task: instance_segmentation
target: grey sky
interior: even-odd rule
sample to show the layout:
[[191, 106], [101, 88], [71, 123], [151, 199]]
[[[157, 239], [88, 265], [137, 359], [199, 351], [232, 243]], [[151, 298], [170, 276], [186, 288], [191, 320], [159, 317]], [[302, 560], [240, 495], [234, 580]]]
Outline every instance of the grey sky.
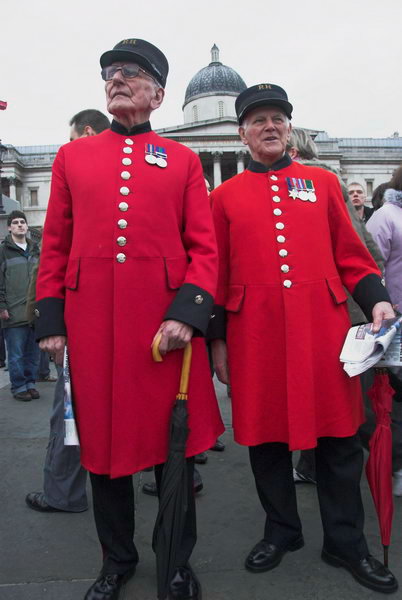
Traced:
[[116, 0], [107, 2], [103, 0], [17, 0], [9, 2], [2, 1], [0, 13], [0, 100], [8, 101], [8, 109], [0, 112], [0, 138], [6, 144], [23, 145], [62, 143], [67, 140], [69, 117], [83, 108], [96, 108], [105, 111], [103, 83], [100, 77], [99, 55], [127, 36], [144, 38], [159, 46], [169, 59], [170, 70], [164, 103], [151, 119], [154, 129], [183, 123], [181, 109], [187, 84], [195, 73], [210, 62], [210, 48], [215, 42], [220, 49], [221, 61], [238, 71], [248, 85], [263, 82], [277, 83], [285, 88], [294, 107], [293, 124], [300, 126], [321, 129], [336, 137], [386, 137], [397, 131], [402, 132], [401, 24], [402, 20], [402, 3], [398, 0], [337, 1], [331, 2], [312, 0], [277, 2], [258, 0], [251, 2], [198, 0], [194, 2], [179, 0]]

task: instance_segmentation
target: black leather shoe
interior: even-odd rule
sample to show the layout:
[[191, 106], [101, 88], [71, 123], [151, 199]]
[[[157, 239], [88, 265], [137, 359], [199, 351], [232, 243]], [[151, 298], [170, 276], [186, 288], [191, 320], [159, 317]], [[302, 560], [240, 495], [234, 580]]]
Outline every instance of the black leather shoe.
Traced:
[[34, 492], [27, 494], [25, 500], [28, 507], [34, 510], [41, 512], [67, 512], [60, 509], [56, 508], [49, 505], [46, 501], [43, 492]]
[[250, 571], [258, 573], [273, 569], [279, 565], [285, 553], [296, 551], [304, 546], [304, 540], [303, 536], [299, 536], [295, 541], [288, 544], [285, 548], [281, 548], [263, 539], [253, 548], [247, 557], [245, 563], [245, 567]]
[[210, 449], [210, 450], [218, 452], [221, 452], [225, 450], [225, 444], [218, 438], [215, 443]]
[[22, 391], [24, 392], [20, 392], [16, 393], [13, 395], [16, 400], [27, 402], [32, 400], [31, 393], [30, 395], [29, 391]]
[[28, 392], [31, 396], [32, 399], [39, 399], [40, 397], [40, 395], [38, 391], [34, 388], [30, 388], [28, 391]]
[[194, 460], [196, 464], [206, 464], [208, 460], [208, 456], [206, 452], [203, 452], [196, 455], [195, 454]]
[[85, 595], [84, 600], [116, 600], [118, 599], [121, 587], [135, 574], [135, 567], [122, 574], [100, 574], [94, 583], [89, 589]]
[[34, 492], [27, 494], [25, 500], [28, 507], [34, 510], [41, 512], [69, 512], [74, 513], [83, 512], [89, 509], [88, 507], [72, 510], [67, 510], [54, 507], [50, 505], [46, 502], [45, 496], [43, 492]]
[[168, 600], [201, 600], [201, 586], [199, 581], [189, 565], [186, 567], [179, 567], [175, 572], [170, 584]]
[[326, 563], [336, 567], [343, 567], [348, 570], [357, 581], [362, 585], [377, 592], [388, 593], [394, 593], [398, 588], [398, 582], [392, 573], [379, 561], [371, 555], [369, 555], [355, 562], [346, 560], [332, 554], [323, 549], [321, 556]]

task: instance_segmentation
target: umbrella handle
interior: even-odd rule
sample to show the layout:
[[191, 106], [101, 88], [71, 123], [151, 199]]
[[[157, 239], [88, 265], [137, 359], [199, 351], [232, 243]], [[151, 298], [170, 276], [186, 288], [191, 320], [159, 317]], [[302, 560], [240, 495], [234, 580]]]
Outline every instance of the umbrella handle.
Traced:
[[160, 332], [156, 337], [152, 345], [152, 357], [155, 362], [162, 362], [163, 360], [162, 356], [159, 351], [159, 346], [162, 336]]
[[[192, 354], [192, 346], [190, 341], [185, 347], [184, 350], [182, 366], [180, 382], [179, 394], [183, 395], [187, 395]], [[161, 340], [162, 334], [158, 334], [154, 341], [152, 345], [152, 357], [155, 362], [162, 362], [163, 359], [159, 351], [159, 345]]]

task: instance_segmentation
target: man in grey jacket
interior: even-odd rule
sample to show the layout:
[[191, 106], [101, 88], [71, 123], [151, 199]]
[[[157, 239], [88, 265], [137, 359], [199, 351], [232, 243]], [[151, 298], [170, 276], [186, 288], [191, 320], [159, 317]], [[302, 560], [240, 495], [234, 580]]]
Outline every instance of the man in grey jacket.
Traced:
[[11, 392], [16, 400], [27, 401], [39, 398], [39, 394], [35, 387], [39, 355], [33, 331], [27, 322], [26, 312], [27, 292], [33, 267], [38, 261], [39, 250], [37, 245], [27, 237], [28, 226], [25, 214], [20, 211], [12, 211], [8, 217], [7, 221], [9, 233], [0, 248], [0, 317], [7, 349]]
[[[28, 507], [39, 512], [68, 512], [77, 513], [87, 510], [88, 504], [86, 489], [87, 472], [80, 465], [80, 450], [78, 446], [64, 446], [64, 378], [61, 366], [57, 367], [59, 375], [55, 390], [53, 408], [50, 423], [50, 434], [44, 466], [43, 491], [37, 491], [28, 493], [25, 500]], [[70, 121], [70, 142], [82, 137], [90, 137], [98, 134], [111, 126], [107, 117], [99, 111], [94, 109], [86, 109], [74, 115]], [[27, 313], [27, 318], [30, 322], [34, 322], [34, 314], [37, 271], [37, 267], [34, 272], [28, 294]]]

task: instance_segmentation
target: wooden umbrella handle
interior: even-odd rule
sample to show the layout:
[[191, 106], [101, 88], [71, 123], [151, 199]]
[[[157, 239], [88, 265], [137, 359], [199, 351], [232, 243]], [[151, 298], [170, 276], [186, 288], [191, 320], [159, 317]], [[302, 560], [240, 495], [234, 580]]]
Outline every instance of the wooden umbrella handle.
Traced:
[[189, 380], [189, 376], [190, 372], [192, 355], [192, 345], [190, 341], [185, 347], [184, 350], [180, 381], [179, 394], [187, 396]]
[[159, 351], [159, 346], [162, 336], [161, 332], [156, 337], [152, 345], [152, 356], [154, 361], [157, 362], [162, 362], [163, 360], [162, 356]]
[[[184, 350], [180, 381], [179, 394], [183, 395], [187, 395], [188, 389], [190, 369], [191, 368], [192, 350], [192, 346], [190, 341], [185, 347]], [[159, 351], [159, 345], [161, 340], [162, 334], [160, 333], [155, 339], [152, 345], [152, 357], [155, 362], [162, 362], [163, 359]]]

